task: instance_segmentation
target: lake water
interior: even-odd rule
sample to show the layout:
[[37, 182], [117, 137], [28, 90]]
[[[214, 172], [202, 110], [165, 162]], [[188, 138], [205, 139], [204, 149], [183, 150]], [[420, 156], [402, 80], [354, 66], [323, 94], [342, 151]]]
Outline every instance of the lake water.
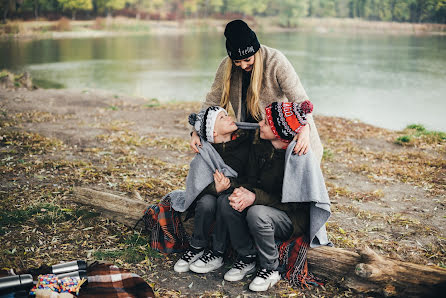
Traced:
[[[406, 125], [417, 123], [425, 125], [428, 129], [446, 131], [446, 36], [438, 36], [340, 35], [313, 33], [259, 33], [261, 43], [281, 50], [293, 64], [315, 108], [315, 114], [340, 116], [391, 129], [403, 129]], [[34, 78], [50, 80], [61, 83], [70, 88], [95, 88], [111, 90], [115, 92], [154, 98], [164, 101], [203, 101], [211, 85], [217, 68], [225, 53], [223, 33], [191, 33], [184, 35], [155, 35], [97, 38], [24, 41], [20, 40], [0, 41], [0, 69], [5, 68], [17, 71], [28, 70]]]

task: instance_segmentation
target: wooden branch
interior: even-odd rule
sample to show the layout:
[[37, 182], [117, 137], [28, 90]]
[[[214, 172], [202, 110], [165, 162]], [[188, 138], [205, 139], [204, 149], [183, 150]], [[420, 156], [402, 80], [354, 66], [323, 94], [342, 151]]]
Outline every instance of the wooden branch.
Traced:
[[[343, 286], [362, 293], [376, 293], [386, 296], [417, 297], [439, 297], [446, 292], [446, 270], [438, 267], [420, 265], [391, 259], [379, 255], [369, 248], [365, 247], [356, 252], [349, 251], [344, 249], [325, 246], [308, 250], [308, 260], [310, 269], [316, 276], [335, 281]], [[74, 191], [74, 200], [81, 204], [92, 206], [98, 211], [102, 212], [105, 216], [132, 227], [141, 217], [148, 204], [142, 201], [90, 189], [77, 187]]]
[[149, 204], [141, 200], [137, 200], [133, 199], [87, 188], [75, 187], [74, 192], [75, 196], [73, 198], [74, 201], [83, 205], [88, 205], [93, 207], [98, 211], [102, 213], [107, 217], [122, 223], [128, 226], [133, 227], [142, 216], [146, 208]]

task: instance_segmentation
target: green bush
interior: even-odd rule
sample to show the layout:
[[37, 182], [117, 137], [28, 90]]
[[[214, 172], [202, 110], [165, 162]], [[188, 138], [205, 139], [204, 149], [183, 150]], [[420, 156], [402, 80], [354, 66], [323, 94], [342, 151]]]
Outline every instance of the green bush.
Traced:
[[402, 145], [404, 144], [408, 144], [411, 140], [412, 139], [411, 136], [405, 135], [406, 136], [402, 136], [397, 138], [395, 143]]
[[409, 125], [405, 128], [408, 129], [413, 129], [421, 132], [426, 130], [424, 126], [419, 124], [412, 124], [410, 125]]
[[57, 31], [71, 31], [71, 24], [69, 19], [65, 17], [63, 17], [59, 19], [54, 27], [54, 30]]

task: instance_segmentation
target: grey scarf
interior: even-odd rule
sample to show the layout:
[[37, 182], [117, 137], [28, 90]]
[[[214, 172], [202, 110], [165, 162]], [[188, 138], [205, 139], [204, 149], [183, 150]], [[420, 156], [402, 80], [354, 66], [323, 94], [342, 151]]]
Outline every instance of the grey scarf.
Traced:
[[210, 184], [214, 181], [213, 174], [217, 169], [227, 177], [237, 177], [237, 172], [227, 165], [226, 165], [221, 157], [211, 144], [201, 139], [202, 148], [199, 147], [199, 154], [196, 154], [190, 164], [190, 168], [186, 180], [186, 190], [176, 190], [168, 194], [164, 198], [170, 195], [171, 201], [171, 205], [173, 209], [179, 212], [184, 212], [193, 202], [200, 193]]
[[306, 154], [301, 156], [292, 154], [293, 149], [297, 141], [293, 141], [289, 145], [285, 154], [285, 168], [282, 192], [282, 203], [299, 202], [297, 203], [310, 202], [310, 229], [309, 238], [310, 247], [317, 247], [323, 245], [332, 245], [328, 240], [325, 224], [331, 214], [330, 207], [330, 202], [321, 170], [311, 150]]

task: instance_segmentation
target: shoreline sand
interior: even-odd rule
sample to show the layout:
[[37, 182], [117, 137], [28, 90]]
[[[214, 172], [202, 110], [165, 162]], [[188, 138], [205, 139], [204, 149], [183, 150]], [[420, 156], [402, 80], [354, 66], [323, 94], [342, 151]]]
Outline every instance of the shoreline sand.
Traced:
[[[67, 20], [60, 30], [55, 29], [61, 26], [58, 21], [11, 21], [5, 25], [0, 25], [0, 40], [15, 39], [25, 40], [42, 39], [83, 38], [100, 38], [125, 35], [140, 35], [153, 34], [157, 35], [186, 34], [197, 32], [223, 32], [224, 27], [228, 20], [214, 19], [188, 19], [181, 21], [162, 21], [140, 20], [122, 17], [104, 18], [96, 20], [82, 21]], [[446, 25], [440, 24], [400, 23], [394, 22], [378, 22], [355, 19], [325, 18], [303, 18], [299, 20], [299, 25], [295, 28], [285, 28], [278, 26], [276, 18], [257, 18], [253, 21], [247, 21], [256, 31], [265, 33], [274, 32], [315, 32], [321, 34], [376, 34], [399, 35], [446, 35]], [[98, 27], [102, 29], [93, 29]]]

